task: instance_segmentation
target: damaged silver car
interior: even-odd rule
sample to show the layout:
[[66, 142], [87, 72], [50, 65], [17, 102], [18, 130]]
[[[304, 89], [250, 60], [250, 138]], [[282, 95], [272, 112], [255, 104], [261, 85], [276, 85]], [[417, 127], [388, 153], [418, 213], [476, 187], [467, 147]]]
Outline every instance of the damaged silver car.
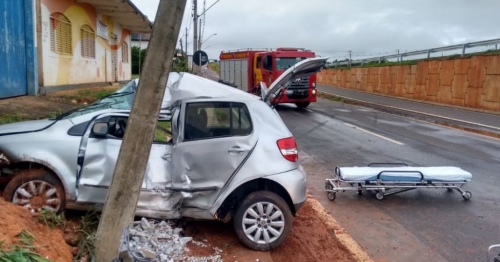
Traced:
[[[283, 87], [295, 79], [316, 73], [324, 66], [327, 58], [312, 58], [300, 62], [286, 71], [269, 88], [261, 84], [261, 98], [210, 80], [187, 73], [170, 73], [150, 155], [136, 211], [137, 215], [161, 219], [176, 219], [181, 217], [228, 222], [232, 220], [240, 241], [252, 249], [267, 250], [274, 248], [283, 242], [291, 230], [293, 217], [306, 199], [306, 174], [298, 162], [298, 149], [294, 138], [277, 113], [268, 102], [272, 98], [283, 94]], [[4, 186], [3, 195], [6, 200], [38, 212], [44, 207], [60, 213], [63, 209], [77, 209], [102, 208], [113, 174], [138, 82], [133, 80], [116, 92], [93, 104], [64, 113], [56, 118], [0, 125], [0, 183]]]

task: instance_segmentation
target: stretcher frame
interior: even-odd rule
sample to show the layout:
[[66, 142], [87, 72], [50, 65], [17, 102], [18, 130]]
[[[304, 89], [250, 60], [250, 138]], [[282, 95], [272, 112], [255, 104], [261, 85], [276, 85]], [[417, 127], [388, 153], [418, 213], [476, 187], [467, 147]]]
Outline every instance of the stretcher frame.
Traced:
[[[336, 193], [348, 191], [358, 191], [358, 195], [362, 195], [362, 190], [376, 192], [376, 198], [381, 201], [386, 196], [406, 192], [411, 190], [423, 188], [432, 189], [442, 189], [446, 188], [449, 191], [456, 191], [460, 193], [465, 200], [470, 200], [472, 196], [472, 192], [463, 190], [462, 188], [468, 181], [434, 181], [424, 179], [424, 175], [419, 171], [400, 171], [394, 170], [380, 171], [377, 176], [377, 180], [343, 180], [339, 174], [340, 170], [336, 166], [333, 178], [325, 180], [325, 189], [329, 200], [332, 201], [336, 199]], [[411, 173], [420, 175], [421, 177], [420, 181], [390, 181], [379, 179], [385, 173]], [[367, 166], [381, 165], [384, 166], [409, 166], [404, 163], [372, 163]], [[343, 184], [347, 184], [349, 186], [343, 186]]]
[[495, 244], [497, 245], [493, 245], [489, 246], [488, 251], [488, 262], [500, 262], [500, 244]]

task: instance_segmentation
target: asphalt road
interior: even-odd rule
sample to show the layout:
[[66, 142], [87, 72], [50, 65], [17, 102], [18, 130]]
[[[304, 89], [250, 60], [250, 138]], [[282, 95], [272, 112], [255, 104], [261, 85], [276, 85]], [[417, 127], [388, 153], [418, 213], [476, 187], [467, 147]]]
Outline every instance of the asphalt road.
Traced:
[[[500, 140], [384, 113], [371, 109], [323, 100], [314, 103], [306, 110], [300, 110], [292, 105], [279, 106], [277, 110], [298, 141], [301, 162], [308, 173], [308, 182], [309, 192], [320, 201], [331, 214], [375, 261], [486, 261], [486, 252], [489, 245], [500, 243], [500, 144]], [[375, 162], [404, 162], [410, 165], [423, 166], [456, 166], [473, 173], [473, 180], [463, 188], [473, 193], [471, 201], [465, 201], [457, 191], [449, 192], [445, 189], [421, 189], [385, 197], [381, 202], [369, 193], [359, 196], [354, 192], [338, 193], [336, 200], [332, 202], [328, 200], [324, 191], [324, 179], [330, 176], [336, 166], [363, 166]]]
[[442, 117], [449, 119], [465, 122], [489, 128], [500, 132], [500, 114], [483, 113], [476, 111], [461, 109], [455, 107], [416, 101], [411, 101], [411, 100], [373, 94], [344, 88], [329, 86], [319, 85], [318, 90], [328, 93], [354, 99], [403, 109], [423, 113], [434, 116]]

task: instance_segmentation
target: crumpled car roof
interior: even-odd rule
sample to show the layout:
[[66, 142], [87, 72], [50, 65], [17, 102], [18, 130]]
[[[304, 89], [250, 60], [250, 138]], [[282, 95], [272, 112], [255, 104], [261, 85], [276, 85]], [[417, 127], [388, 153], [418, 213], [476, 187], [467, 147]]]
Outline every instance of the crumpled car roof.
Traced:
[[162, 108], [166, 108], [180, 104], [183, 100], [198, 99], [220, 98], [225, 99], [232, 99], [240, 101], [247, 100], [257, 100], [261, 98], [259, 97], [238, 89], [217, 82], [206, 78], [187, 73], [170, 72], [167, 85], [162, 104]]

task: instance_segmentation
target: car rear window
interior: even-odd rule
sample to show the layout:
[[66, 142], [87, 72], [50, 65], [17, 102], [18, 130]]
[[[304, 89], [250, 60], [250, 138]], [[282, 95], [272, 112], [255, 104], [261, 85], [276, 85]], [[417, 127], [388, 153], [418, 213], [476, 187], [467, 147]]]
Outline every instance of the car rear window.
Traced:
[[205, 139], [234, 136], [246, 136], [252, 133], [252, 123], [248, 109], [244, 103], [226, 102], [199, 102], [195, 103], [187, 103], [185, 118], [184, 139], [187, 141], [192, 140]]

